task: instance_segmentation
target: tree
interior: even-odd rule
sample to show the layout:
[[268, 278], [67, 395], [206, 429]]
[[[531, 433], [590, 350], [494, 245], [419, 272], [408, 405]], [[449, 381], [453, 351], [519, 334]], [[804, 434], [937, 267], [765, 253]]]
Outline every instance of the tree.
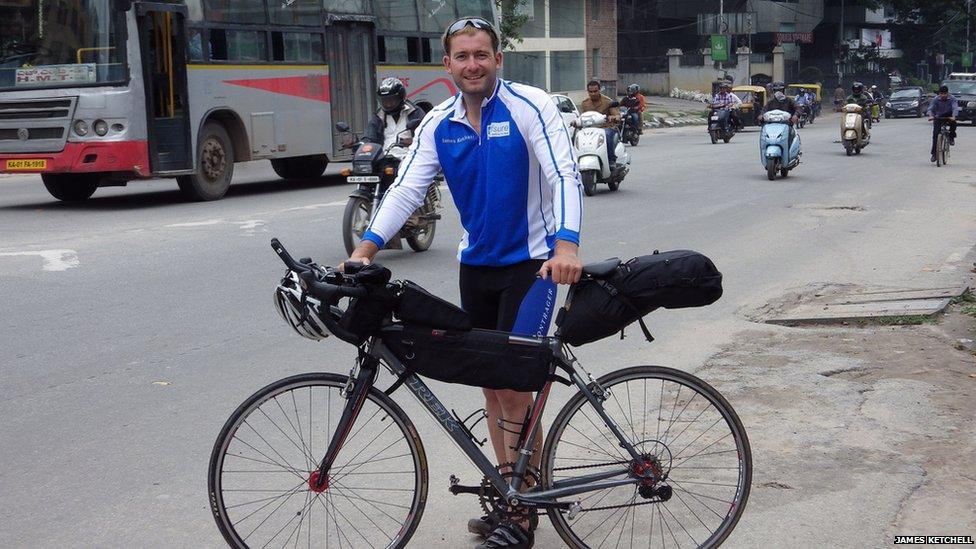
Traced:
[[959, 54], [965, 50], [965, 30], [968, 16], [966, 0], [890, 0], [885, 3], [895, 12], [894, 23], [891, 27], [892, 40], [903, 53], [901, 65], [909, 73], [913, 73], [916, 62], [928, 60], [934, 53], [942, 53], [958, 61]]
[[499, 32], [500, 46], [502, 50], [514, 48], [514, 44], [522, 42], [521, 29], [528, 21], [529, 17], [521, 8], [527, 5], [528, 0], [494, 0], [495, 4], [498, 9], [500, 14]]

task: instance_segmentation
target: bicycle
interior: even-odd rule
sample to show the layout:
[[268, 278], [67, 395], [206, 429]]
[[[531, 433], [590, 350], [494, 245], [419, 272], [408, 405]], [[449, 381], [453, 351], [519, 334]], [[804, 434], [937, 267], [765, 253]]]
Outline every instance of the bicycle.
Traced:
[[[367, 301], [371, 293], [353, 274], [315, 265], [308, 257], [296, 262], [276, 239], [272, 247], [308, 293], [301, 297], [321, 313], [313, 326], [360, 346], [356, 364], [347, 376], [329, 373], [303, 373], [271, 383], [244, 401], [225, 423], [214, 445], [207, 476], [213, 518], [228, 544], [234, 547], [303, 546], [405, 547], [418, 527], [429, 493], [426, 453], [413, 423], [390, 395], [400, 386], [406, 387], [485, 477], [479, 485], [463, 486], [451, 475], [450, 493], [478, 495], [481, 505], [495, 517], [523, 517], [531, 508], [547, 514], [560, 537], [569, 547], [596, 547], [604, 544], [716, 547], [725, 540], [741, 517], [749, 495], [752, 473], [751, 451], [747, 435], [736, 413], [718, 391], [691, 374], [659, 366], [639, 366], [613, 371], [594, 380], [559, 337], [529, 337], [499, 332], [514, 349], [548, 352], [547, 377], [519, 429], [518, 462], [497, 467], [482, 452], [469, 424], [478, 411], [465, 419], [447, 410], [427, 384], [384, 343], [408, 328], [390, 318], [364, 339], [349, 332], [342, 316], [355, 306], [339, 307], [340, 299]], [[542, 448], [541, 471], [529, 466], [541, 419], [554, 380], [578, 388], [556, 416]], [[607, 278], [620, 260], [584, 266], [584, 279]], [[398, 379], [384, 392], [375, 387], [378, 372], [384, 367]]]
[[950, 130], [949, 125], [944, 122], [950, 119], [946, 117], [938, 117], [933, 120], [941, 123], [938, 136], [937, 137], [935, 150], [936, 152], [936, 166], [940, 167], [948, 164], [951, 144], [950, 141]]

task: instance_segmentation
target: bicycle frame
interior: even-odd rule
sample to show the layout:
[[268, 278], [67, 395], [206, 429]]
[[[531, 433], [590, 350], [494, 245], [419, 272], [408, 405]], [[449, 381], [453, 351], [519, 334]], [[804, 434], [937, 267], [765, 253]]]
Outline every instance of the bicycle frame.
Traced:
[[[521, 482], [534, 452], [530, 449], [538, 434], [541, 416], [550, 392], [552, 381], [548, 382], [536, 395], [527, 424], [523, 425], [517, 459], [510, 482], [505, 480], [495, 466], [468, 435], [466, 431], [419, 376], [410, 373], [403, 383], [437, 421], [460, 449], [489, 480], [497, 491], [513, 506], [569, 508], [574, 504], [567, 502], [556, 502], [558, 498], [640, 482], [648, 474], [637, 474], [629, 463], [618, 469], [562, 480], [543, 491], [537, 486], [525, 492], [520, 492]], [[373, 337], [366, 345], [368, 350], [361, 356], [358, 375], [351, 376], [347, 389], [347, 401], [338, 426], [319, 469], [319, 484], [328, 479], [328, 471], [358, 415], [369, 389], [374, 385], [380, 361], [398, 378], [406, 372], [406, 367], [384, 344], [379, 338]], [[548, 337], [548, 342], [553, 348], [555, 366], [565, 371], [632, 459], [639, 462], [642, 458], [603, 409], [602, 399], [592, 391], [587, 383], [566, 358], [558, 339]], [[623, 474], [626, 478], [610, 480]]]

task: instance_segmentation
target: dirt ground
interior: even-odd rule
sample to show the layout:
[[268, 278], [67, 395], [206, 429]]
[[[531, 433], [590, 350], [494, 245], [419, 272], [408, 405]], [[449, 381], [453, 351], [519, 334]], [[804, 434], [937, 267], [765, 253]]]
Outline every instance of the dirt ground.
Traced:
[[954, 305], [934, 323], [914, 326], [848, 326], [783, 328], [763, 325], [745, 334], [740, 343], [716, 356], [696, 373], [726, 395], [747, 428], [752, 447], [754, 470], [752, 491], [743, 519], [726, 544], [732, 547], [890, 547], [896, 535], [976, 535], [976, 356], [965, 340], [976, 340], [976, 318], [962, 314], [960, 305]]

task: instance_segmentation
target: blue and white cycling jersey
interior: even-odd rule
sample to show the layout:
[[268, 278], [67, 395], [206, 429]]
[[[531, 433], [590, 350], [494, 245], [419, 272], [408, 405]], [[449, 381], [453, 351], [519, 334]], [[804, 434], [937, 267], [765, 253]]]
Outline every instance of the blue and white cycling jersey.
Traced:
[[406, 220], [423, 201], [431, 181], [441, 169], [459, 211], [464, 233], [459, 246], [458, 259], [464, 264], [480, 266], [505, 266], [532, 259], [548, 259], [558, 239], [579, 244], [582, 209], [582, 188], [575, 156], [567, 130], [554, 104], [546, 92], [541, 89], [498, 79], [493, 95], [482, 102], [480, 135], [469, 123], [460, 93], [434, 108], [422, 121], [410, 150], [363, 238], [383, 247], [386, 241], [397, 233]]

